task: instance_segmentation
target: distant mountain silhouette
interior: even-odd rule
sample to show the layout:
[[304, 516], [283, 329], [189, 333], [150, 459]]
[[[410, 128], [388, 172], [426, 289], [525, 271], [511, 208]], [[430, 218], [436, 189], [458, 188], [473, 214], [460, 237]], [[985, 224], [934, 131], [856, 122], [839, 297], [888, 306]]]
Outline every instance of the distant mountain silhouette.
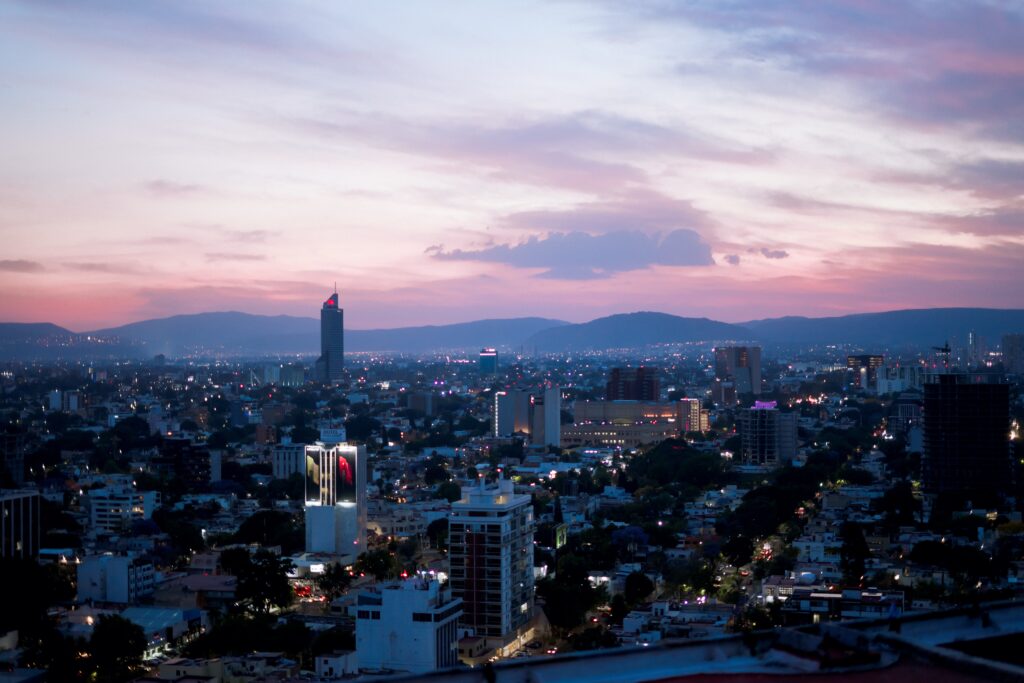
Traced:
[[751, 331], [759, 341], [790, 344], [815, 344], [842, 343], [878, 347], [912, 346], [917, 347], [938, 346], [947, 341], [960, 346], [965, 345], [967, 334], [973, 330], [993, 348], [1004, 334], [1024, 331], [1024, 309], [952, 308], [931, 309], [915, 309], [820, 318], [790, 317], [750, 321], [739, 324]]
[[539, 332], [526, 341], [526, 348], [541, 351], [572, 351], [638, 347], [662, 343], [701, 341], [752, 340], [752, 333], [742, 327], [705, 318], [686, 318], [658, 312], [636, 312], [599, 318], [586, 323], [562, 326]]
[[[144, 348], [147, 357], [161, 353], [171, 356], [198, 352], [240, 355], [319, 353], [319, 319], [289, 316], [265, 316], [234, 312], [182, 315], [145, 321], [91, 332], [95, 336], [119, 339], [136, 347]], [[541, 318], [519, 318], [478, 321], [446, 325], [409, 327], [379, 330], [345, 330], [345, 351], [384, 351], [417, 353], [448, 349], [464, 349], [484, 346], [517, 347], [528, 337], [541, 330], [569, 323]]]
[[[653, 312], [618, 314], [579, 324], [541, 318], [495, 319], [446, 325], [346, 331], [346, 350], [414, 353], [471, 349], [490, 346], [540, 352], [641, 347], [663, 343], [701, 341], [717, 342], [744, 341], [769, 345], [852, 344], [871, 350], [899, 347], [925, 348], [949, 341], [955, 346], [964, 346], [968, 332], [974, 331], [993, 348], [1006, 333], [1024, 332], [1024, 309], [947, 308], [906, 310], [822, 318], [787, 317], [730, 324], [703, 318], [688, 318]], [[0, 360], [73, 360], [99, 358], [150, 358], [160, 353], [173, 357], [189, 354], [244, 356], [317, 353], [319, 349], [319, 319], [305, 317], [252, 315], [236, 311], [172, 316], [79, 334], [50, 323], [0, 323]]]

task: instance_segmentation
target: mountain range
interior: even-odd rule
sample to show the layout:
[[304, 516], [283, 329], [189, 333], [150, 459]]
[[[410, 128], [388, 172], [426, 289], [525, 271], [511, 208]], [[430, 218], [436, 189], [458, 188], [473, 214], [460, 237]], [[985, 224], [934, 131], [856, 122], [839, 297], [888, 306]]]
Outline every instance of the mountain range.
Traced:
[[[653, 311], [613, 315], [578, 324], [538, 317], [484, 320], [456, 324], [369, 330], [345, 330], [345, 350], [415, 353], [488, 347], [545, 352], [639, 348], [657, 344], [695, 342], [746, 342], [770, 345], [853, 344], [872, 350], [897, 347], [930, 347], [949, 341], [962, 346], [972, 331], [993, 345], [1006, 333], [1024, 332], [1024, 309], [945, 308], [907, 310], [817, 318], [783, 317], [732, 324], [704, 318], [688, 318]], [[197, 355], [252, 356], [314, 354], [319, 347], [319, 321], [315, 318], [255, 315], [237, 312], [213, 312], [154, 319], [79, 334], [50, 323], [0, 323], [0, 360], [37, 360], [169, 356]]]

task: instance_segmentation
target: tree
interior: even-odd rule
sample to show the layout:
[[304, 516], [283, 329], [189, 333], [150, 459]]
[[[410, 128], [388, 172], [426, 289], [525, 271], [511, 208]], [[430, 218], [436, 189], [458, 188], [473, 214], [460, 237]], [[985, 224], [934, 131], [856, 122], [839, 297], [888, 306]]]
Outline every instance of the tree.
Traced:
[[221, 552], [218, 561], [221, 572], [237, 577], [240, 576], [250, 569], [251, 565], [251, 556], [249, 551], [244, 548], [230, 548]]
[[840, 551], [840, 565], [844, 574], [844, 580], [849, 584], [860, 584], [864, 576], [866, 559], [871, 555], [861, 526], [854, 522], [845, 522], [840, 528], [840, 536], [843, 542]]
[[441, 549], [447, 549], [449, 532], [449, 523], [447, 518], [441, 518], [433, 521], [429, 524], [426, 530], [427, 537], [434, 548]]
[[286, 512], [271, 510], [265, 510], [254, 514], [243, 522], [235, 536], [235, 542], [246, 544], [258, 543], [263, 546], [281, 546], [282, 552], [288, 554], [300, 551], [305, 547], [305, 537], [303, 524], [296, 516]]
[[318, 576], [316, 580], [317, 587], [325, 596], [329, 603], [346, 592], [353, 578], [349, 571], [344, 568], [340, 563], [334, 562], [326, 565], [323, 573]]
[[646, 599], [655, 589], [653, 582], [646, 575], [641, 572], [634, 571], [627, 576], [625, 581], [624, 594], [627, 603], [635, 605]]
[[446, 481], [438, 485], [436, 492], [434, 494], [434, 498], [441, 499], [446, 499], [450, 502], [454, 502], [460, 499], [462, 495], [461, 487], [456, 482]]
[[374, 576], [378, 580], [394, 577], [400, 570], [397, 560], [387, 549], [378, 549], [366, 552], [359, 556], [354, 566], [354, 570], [357, 574]]
[[549, 622], [555, 627], [567, 630], [573, 629], [582, 623], [588, 610], [592, 609], [599, 601], [603, 591], [595, 590], [589, 581], [587, 565], [583, 559], [568, 553], [559, 560], [557, 571], [554, 578], [546, 578], [538, 582], [536, 588], [537, 594], [545, 600], [544, 610]]
[[132, 680], [141, 672], [143, 655], [147, 645], [146, 637], [141, 627], [131, 621], [115, 615], [102, 615], [94, 628], [89, 645], [89, 649], [95, 668], [97, 681], [115, 683]]
[[448, 481], [449, 477], [447, 471], [442, 465], [436, 464], [429, 464], [425, 470], [424, 477], [425, 483], [429, 486]]
[[236, 597], [247, 604], [249, 609], [257, 613], [264, 614], [269, 613], [274, 607], [283, 608], [291, 604], [294, 598], [294, 593], [286, 575], [295, 567], [289, 558], [278, 556], [268, 551], [259, 551], [252, 556], [250, 564], [238, 578]]

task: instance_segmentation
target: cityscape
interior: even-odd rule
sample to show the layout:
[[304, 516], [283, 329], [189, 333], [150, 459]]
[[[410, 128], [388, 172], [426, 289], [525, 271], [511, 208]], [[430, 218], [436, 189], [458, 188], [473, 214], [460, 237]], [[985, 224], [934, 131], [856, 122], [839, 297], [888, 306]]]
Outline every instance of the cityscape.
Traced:
[[0, 683], [658, 682], [1024, 680], [1024, 129], [1024, 10], [1011, 4], [685, 2], [346, 6], [314, 1], [255, 6], [190, 2], [40, 3], [0, 2], [0, 54], [0, 87], [5, 155], [0, 176]]

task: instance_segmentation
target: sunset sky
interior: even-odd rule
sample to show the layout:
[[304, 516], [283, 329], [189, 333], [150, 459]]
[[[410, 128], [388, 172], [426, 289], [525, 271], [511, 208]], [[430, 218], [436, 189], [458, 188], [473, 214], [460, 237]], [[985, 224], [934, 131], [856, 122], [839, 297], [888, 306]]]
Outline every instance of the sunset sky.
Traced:
[[368, 328], [532, 315], [581, 321], [616, 312], [651, 310], [730, 321], [785, 315], [824, 315], [930, 306], [1024, 307], [1024, 2], [722, 2], [333, 2], [33, 1], [0, 3], [0, 321], [51, 321], [79, 331], [179, 313], [225, 310], [314, 316], [337, 280], [349, 328]]

